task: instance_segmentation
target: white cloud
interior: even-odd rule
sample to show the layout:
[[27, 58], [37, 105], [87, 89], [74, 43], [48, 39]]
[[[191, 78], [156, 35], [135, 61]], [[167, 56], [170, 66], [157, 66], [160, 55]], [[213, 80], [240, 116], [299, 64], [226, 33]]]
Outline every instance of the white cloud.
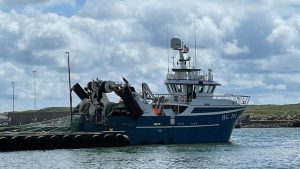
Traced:
[[278, 90], [286, 90], [287, 89], [285, 85], [284, 84], [280, 84], [276, 85], [270, 84], [272, 85], [267, 85], [266, 88], [273, 90], [273, 89]]
[[17, 80], [14, 77], [15, 74], [24, 74], [24, 70], [8, 62], [4, 62], [6, 63], [0, 63], [0, 78], [3, 79], [10, 78], [8, 79], [12, 81]]
[[[68, 101], [65, 51], [70, 52], [73, 83], [78, 82], [84, 86], [89, 80], [99, 78], [109, 80], [121, 80], [122, 75], [128, 79], [135, 87], [139, 88], [141, 82], [147, 82], [155, 92], [165, 91], [163, 83], [167, 69], [167, 31], [170, 37], [177, 35], [191, 48], [189, 56], [193, 57], [194, 35], [194, 7], [196, 10], [197, 56], [199, 65], [204, 69], [214, 67], [216, 80], [222, 82], [223, 86], [220, 91], [235, 92], [250, 95], [257, 95], [260, 91], [260, 98], [253, 98], [253, 103], [264, 103], [264, 99], [274, 103], [266, 98], [278, 95], [284, 96], [283, 91], [296, 91], [294, 84], [299, 84], [298, 72], [299, 54], [299, 44], [300, 16], [295, 14], [293, 5], [298, 2], [282, 2], [278, 3], [273, 1], [249, 2], [226, 1], [225, 3], [208, 1], [191, 1], [183, 0], [176, 3], [170, 0], [162, 2], [155, 0], [141, 2], [133, 0], [121, 1], [101, 1], [89, 0], [77, 11], [73, 11], [72, 16], [62, 15], [57, 8], [64, 6], [70, 6], [77, 9], [78, 5], [75, 0], [66, 0], [62, 2], [58, 0], [51, 0], [39, 3], [31, 1], [25, 1], [18, 5], [16, 0], [9, 3], [0, 1], [5, 8], [0, 8], [0, 67], [1, 87], [0, 92], [1, 102], [0, 109], [4, 111], [9, 110], [8, 106], [3, 106], [2, 100], [6, 100], [6, 104], [10, 103], [9, 96], [10, 92], [5, 90], [11, 87], [11, 81], [16, 80], [19, 108], [31, 108], [32, 104], [28, 99], [32, 98], [32, 70], [38, 70], [37, 85], [38, 89], [39, 107], [45, 107], [56, 104], [66, 105]], [[170, 51], [170, 58], [175, 53]], [[295, 102], [300, 98], [294, 97]], [[239, 57], [225, 57], [230, 55]]]
[[270, 74], [270, 77], [276, 79], [280, 80], [286, 83], [292, 83], [298, 85], [300, 85], [300, 72], [296, 73], [276, 73]]
[[38, 0], [40, 1], [32, 0], [0, 0], [0, 4], [6, 6], [10, 7], [21, 6], [30, 4], [43, 3], [47, 2], [49, 0]]
[[300, 51], [299, 50], [300, 46], [300, 15], [294, 15], [287, 19], [277, 18], [279, 19], [275, 20], [276, 25], [273, 29], [269, 36], [265, 39], [269, 42], [276, 47], [279, 47], [279, 50], [284, 53], [288, 52], [292, 52], [296, 50]]
[[238, 42], [235, 38], [234, 40], [231, 41], [233, 42], [226, 42], [224, 48], [224, 53], [228, 55], [237, 55], [245, 53], [249, 53], [250, 52], [247, 46], [244, 45], [243, 47], [238, 47]]

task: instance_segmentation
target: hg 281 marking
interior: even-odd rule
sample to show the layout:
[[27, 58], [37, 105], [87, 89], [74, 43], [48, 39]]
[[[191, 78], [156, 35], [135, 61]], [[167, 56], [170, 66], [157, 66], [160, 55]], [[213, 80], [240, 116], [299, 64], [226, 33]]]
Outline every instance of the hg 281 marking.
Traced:
[[230, 114], [226, 114], [222, 115], [222, 120], [226, 120], [235, 119], [237, 118], [237, 113], [234, 113]]

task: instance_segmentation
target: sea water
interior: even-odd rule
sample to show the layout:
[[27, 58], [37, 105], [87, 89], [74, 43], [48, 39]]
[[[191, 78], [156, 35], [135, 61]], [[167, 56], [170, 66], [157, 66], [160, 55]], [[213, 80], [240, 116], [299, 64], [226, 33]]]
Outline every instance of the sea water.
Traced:
[[136, 146], [113, 148], [68, 149], [37, 151], [28, 151], [0, 152], [0, 168], [61, 168], [65, 169], [70, 168], [89, 168], [120, 169], [137, 168], [162, 169], [167, 168], [172, 169], [176, 168], [180, 169], [189, 168], [261, 168], [263, 169], [268, 168], [272, 169], [277, 168], [296, 169], [300, 169], [300, 128], [243, 128], [239, 129], [234, 129], [230, 143], [216, 144], [165, 145], [158, 145]]

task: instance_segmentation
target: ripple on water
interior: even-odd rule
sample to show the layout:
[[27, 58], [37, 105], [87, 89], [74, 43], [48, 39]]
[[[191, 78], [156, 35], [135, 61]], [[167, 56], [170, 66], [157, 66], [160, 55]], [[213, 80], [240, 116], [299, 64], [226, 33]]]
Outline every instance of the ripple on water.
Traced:
[[138, 146], [115, 148], [102, 148], [59, 150], [35, 151], [0, 152], [0, 168], [73, 168], [127, 168], [152, 168], [150, 169], [167, 168], [240, 168], [299, 168], [300, 164], [300, 157], [299, 153], [300, 141], [300, 130], [297, 128], [281, 128], [277, 129], [235, 129], [232, 136], [230, 143], [222, 144], [205, 144], [183, 145], [160, 145]]

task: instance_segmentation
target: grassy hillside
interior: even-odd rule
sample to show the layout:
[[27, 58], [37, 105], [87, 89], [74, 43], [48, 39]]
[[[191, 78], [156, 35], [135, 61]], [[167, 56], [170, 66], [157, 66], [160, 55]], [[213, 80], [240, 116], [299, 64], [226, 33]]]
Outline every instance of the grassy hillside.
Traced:
[[70, 111], [70, 108], [68, 107], [50, 107], [48, 108], [44, 108], [38, 111], [43, 112], [65, 112]]
[[300, 104], [289, 104], [287, 105], [252, 105], [248, 106], [246, 110], [244, 115], [250, 115], [251, 119], [295, 119], [295, 118], [300, 119]]
[[[66, 112], [70, 111], [69, 107], [47, 107], [49, 108], [45, 108], [38, 110], [30, 110], [20, 111], [16, 111], [16, 113], [17, 113], [21, 112], [19, 113], [34, 112], [36, 111], [41, 112]], [[7, 112], [3, 113], [0, 113], [1, 114], [7, 114]]]

